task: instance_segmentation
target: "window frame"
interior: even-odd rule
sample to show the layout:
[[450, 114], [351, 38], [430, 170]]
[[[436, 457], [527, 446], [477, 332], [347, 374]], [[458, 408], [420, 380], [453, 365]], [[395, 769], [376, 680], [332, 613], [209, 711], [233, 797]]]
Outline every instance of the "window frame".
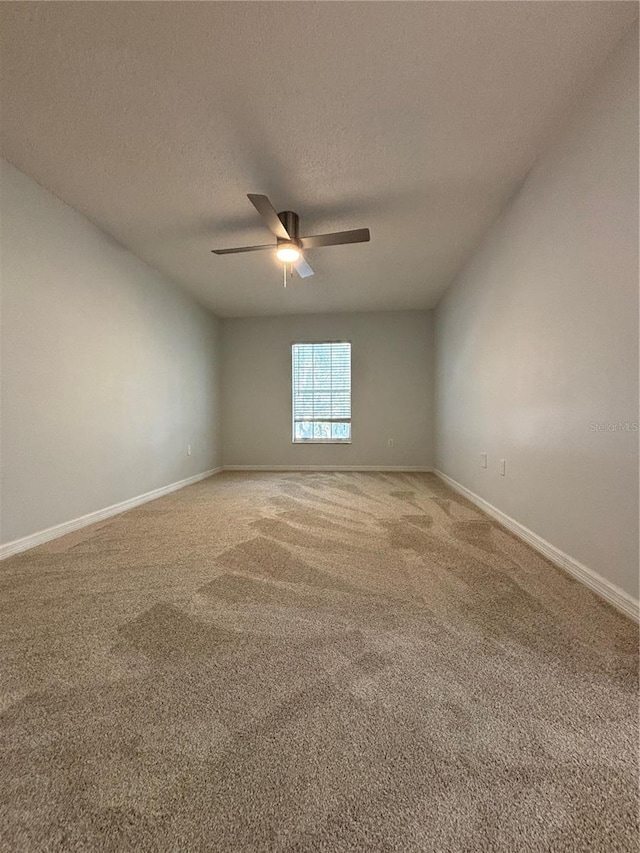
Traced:
[[[290, 377], [291, 405], [291, 443], [295, 445], [315, 445], [319, 444], [330, 445], [352, 445], [353, 432], [352, 389], [351, 381], [352, 377], [352, 341], [348, 340], [296, 340], [290, 342], [290, 363], [291, 373]], [[350, 418], [326, 419], [317, 419], [326, 422], [349, 423], [350, 427], [348, 439], [327, 438], [323, 439], [295, 439], [295, 411], [294, 398], [295, 394], [294, 377], [294, 347], [301, 345], [330, 345], [332, 344], [349, 344], [349, 402], [351, 414]]]

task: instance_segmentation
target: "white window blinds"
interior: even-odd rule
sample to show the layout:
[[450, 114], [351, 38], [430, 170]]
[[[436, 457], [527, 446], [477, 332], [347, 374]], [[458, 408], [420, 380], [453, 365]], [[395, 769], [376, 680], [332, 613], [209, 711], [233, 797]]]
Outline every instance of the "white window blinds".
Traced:
[[351, 343], [297, 343], [292, 346], [293, 442], [351, 442]]

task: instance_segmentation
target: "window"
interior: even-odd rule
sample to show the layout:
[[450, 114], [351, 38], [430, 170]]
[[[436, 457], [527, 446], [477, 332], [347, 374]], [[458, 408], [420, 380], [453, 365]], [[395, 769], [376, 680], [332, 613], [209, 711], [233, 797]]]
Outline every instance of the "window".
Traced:
[[292, 345], [292, 376], [293, 442], [351, 443], [351, 343], [334, 343], [296, 343]]

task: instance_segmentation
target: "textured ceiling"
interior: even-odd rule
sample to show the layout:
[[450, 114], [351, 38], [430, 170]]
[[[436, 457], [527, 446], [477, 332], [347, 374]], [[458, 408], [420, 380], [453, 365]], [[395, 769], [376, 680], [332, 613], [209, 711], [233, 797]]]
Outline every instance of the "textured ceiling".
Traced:
[[[221, 3], [2, 2], [0, 8], [2, 39], [1, 142], [3, 156], [95, 222], [143, 259], [184, 286], [221, 316], [334, 311], [421, 308], [433, 306], [533, 163], [538, 149], [638, 13], [634, 2]], [[283, 289], [281, 269], [269, 252], [216, 258], [210, 248], [270, 242], [245, 193], [268, 193], [278, 210], [292, 209], [300, 213], [302, 234], [369, 226], [372, 243], [312, 250], [307, 255], [317, 275]]]

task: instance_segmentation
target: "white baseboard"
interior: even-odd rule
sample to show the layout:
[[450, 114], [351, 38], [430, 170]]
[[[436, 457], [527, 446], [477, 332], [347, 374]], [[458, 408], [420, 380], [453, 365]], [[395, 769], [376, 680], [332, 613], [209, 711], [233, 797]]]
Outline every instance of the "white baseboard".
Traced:
[[599, 596], [636, 622], [640, 622], [640, 603], [623, 590], [607, 580], [588, 567], [563, 552], [456, 481], [436, 468], [433, 472], [453, 490], [462, 495], [551, 562], [584, 584]]
[[352, 465], [348, 466], [330, 465], [286, 465], [282, 466], [268, 465], [225, 465], [222, 470], [227, 471], [262, 472], [351, 472], [385, 472], [428, 473], [433, 472], [433, 467], [388, 466], [362, 466]]
[[0, 545], [0, 560], [4, 559], [75, 531], [82, 528], [116, 515], [205, 479], [221, 471], [219, 467], [201, 473], [118, 503], [25, 537]]

